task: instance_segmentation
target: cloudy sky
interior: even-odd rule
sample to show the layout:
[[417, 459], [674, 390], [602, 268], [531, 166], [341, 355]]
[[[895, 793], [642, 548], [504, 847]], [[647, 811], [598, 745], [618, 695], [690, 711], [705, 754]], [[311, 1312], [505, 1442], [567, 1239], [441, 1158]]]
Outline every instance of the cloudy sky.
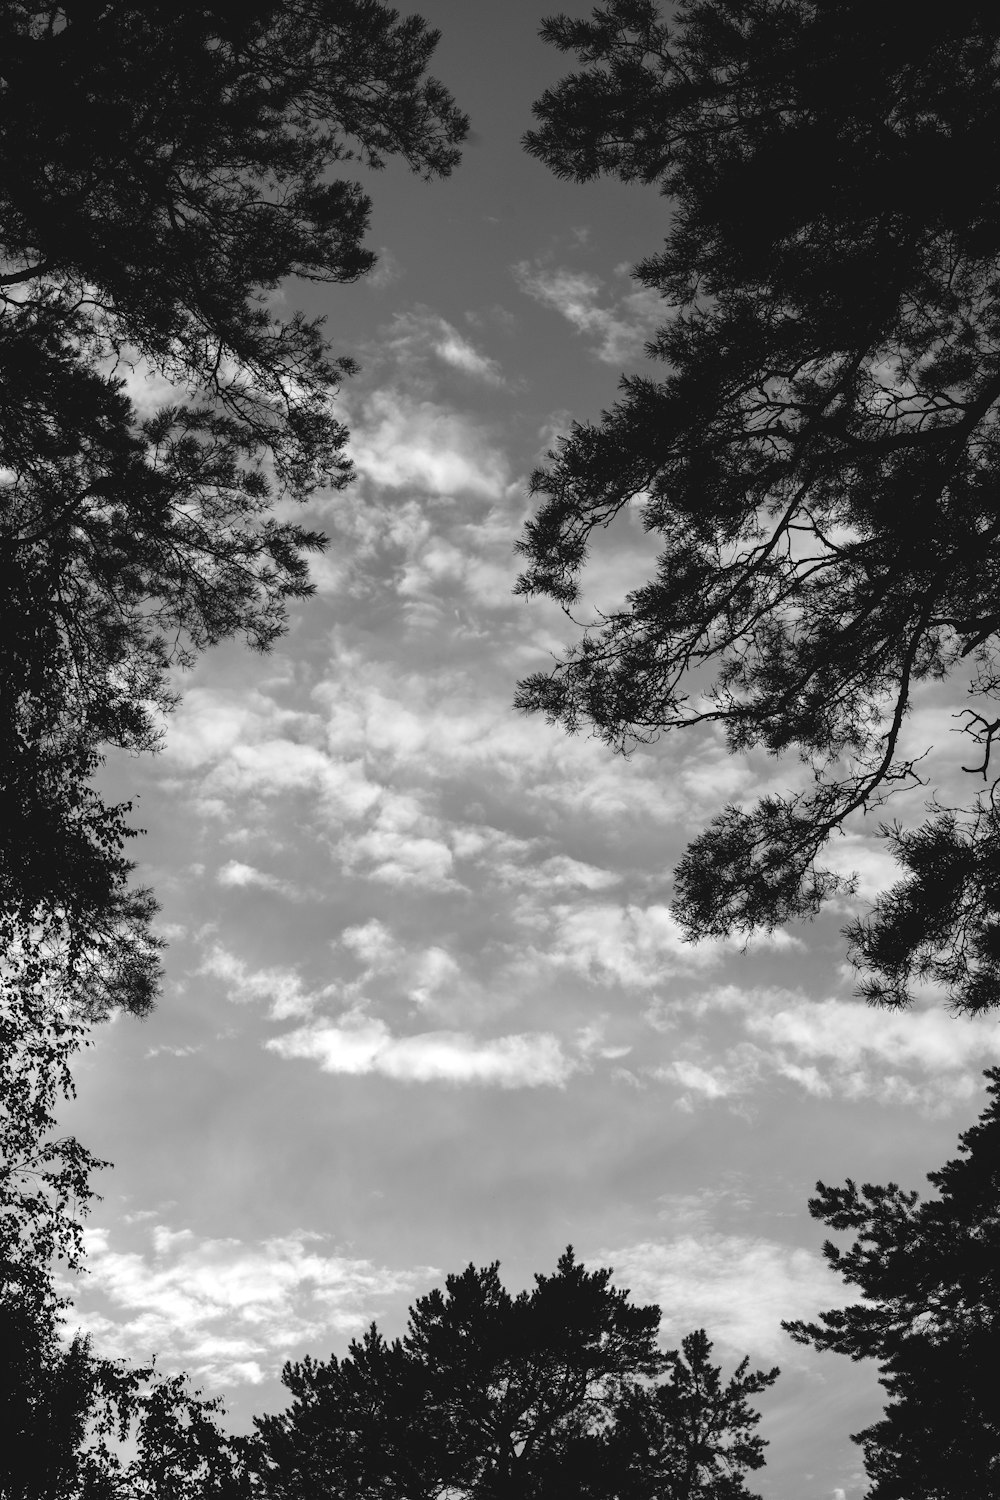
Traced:
[[[613, 398], [620, 371], [644, 367], [643, 344], [663, 312], [627, 271], [662, 240], [670, 207], [650, 189], [560, 184], [518, 150], [533, 99], [568, 66], [535, 36], [543, 5], [427, 0], [422, 13], [444, 32], [435, 67], [473, 117], [474, 139], [455, 178], [428, 187], [391, 168], [371, 181], [379, 269], [362, 285], [304, 294], [307, 308], [327, 312], [332, 341], [364, 367], [341, 394], [359, 478], [315, 510], [332, 543], [315, 572], [318, 591], [268, 658], [220, 648], [189, 674], [159, 757], [108, 766], [116, 790], [139, 799], [141, 875], [158, 889], [169, 946], [166, 993], [152, 1019], [104, 1027], [78, 1068], [79, 1099], [65, 1118], [90, 1148], [116, 1162], [90, 1227], [90, 1274], [78, 1292], [79, 1315], [103, 1348], [190, 1370], [205, 1390], [225, 1392], [234, 1425], [281, 1404], [280, 1367], [285, 1358], [338, 1351], [374, 1317], [388, 1334], [401, 1331], [408, 1303], [450, 1271], [498, 1259], [511, 1289], [548, 1270], [567, 1243], [662, 1309], [666, 1342], [704, 1325], [727, 1367], [745, 1354], [784, 1372], [765, 1404], [771, 1455], [758, 1487], [772, 1500], [848, 1500], [864, 1490], [857, 1452], [847, 1438], [880, 1409], [872, 1373], [795, 1348], [778, 1325], [840, 1300], [805, 1203], [818, 1178], [922, 1183], [980, 1111], [982, 1068], [1000, 1059], [996, 1022], [955, 1021], [938, 1005], [901, 1017], [868, 1011], [854, 999], [839, 932], [848, 908], [755, 945], [684, 945], [669, 914], [670, 872], [689, 837], [726, 801], [752, 798], [793, 773], [785, 764], [732, 760], [710, 736], [641, 749], [628, 760], [510, 710], [515, 680], [546, 663], [575, 630], [554, 605], [513, 598], [514, 541], [527, 514], [526, 476], [572, 417], [595, 417]], [[654, 550], [639, 526], [626, 519], [593, 557], [581, 619], [643, 579]], [[872, 891], [890, 870], [872, 827], [861, 823], [833, 852]], [[930, 703], [916, 715], [915, 735], [947, 727], [946, 705]]]

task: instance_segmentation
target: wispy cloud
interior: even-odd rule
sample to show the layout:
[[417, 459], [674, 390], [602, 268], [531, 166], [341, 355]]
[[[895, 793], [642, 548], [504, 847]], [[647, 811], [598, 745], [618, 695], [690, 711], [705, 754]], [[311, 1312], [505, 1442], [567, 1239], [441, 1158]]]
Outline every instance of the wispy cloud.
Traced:
[[218, 870], [216, 878], [220, 885], [233, 889], [259, 888], [288, 896], [294, 896], [297, 888], [291, 883], [249, 864], [231, 859]]
[[525, 294], [562, 315], [579, 333], [594, 341], [597, 358], [617, 365], [641, 354], [644, 346], [671, 310], [657, 293], [643, 287], [616, 295], [612, 292], [609, 300], [605, 282], [595, 275], [562, 267], [550, 268], [540, 263], [523, 260], [511, 267], [515, 280]]
[[380, 361], [390, 357], [412, 377], [421, 375], [421, 368], [431, 360], [492, 387], [503, 387], [506, 383], [498, 362], [485, 354], [449, 321], [421, 303], [407, 311], [399, 313], [379, 335], [378, 354]]
[[[857, 1000], [835, 998], [813, 999], [805, 994], [781, 989], [743, 989], [729, 985], [654, 1004], [649, 1013], [653, 1026], [675, 1034], [674, 1056], [654, 1074], [682, 1089], [681, 1102], [745, 1098], [780, 1077], [812, 1097], [858, 1100], [868, 1098], [896, 1105], [912, 1105], [929, 1112], [946, 1112], [977, 1094], [982, 1068], [1000, 1059], [1000, 1026], [990, 1018], [955, 1018], [939, 1007], [902, 1013], [876, 1010]], [[690, 1021], [697, 1019], [702, 1027], [724, 1016], [729, 1041], [714, 1045], [703, 1028], [692, 1032]], [[736, 1025], [743, 1035], [732, 1041]]]
[[200, 1239], [191, 1232], [158, 1225], [149, 1232], [149, 1247], [139, 1251], [114, 1249], [107, 1230], [86, 1231], [88, 1275], [78, 1291], [76, 1312], [104, 1355], [147, 1360], [155, 1352], [168, 1367], [181, 1367], [213, 1385], [255, 1384], [274, 1374], [285, 1358], [300, 1346], [333, 1336], [358, 1334], [371, 1319], [380, 1298], [410, 1291], [440, 1274], [431, 1267], [402, 1271], [375, 1266], [369, 1261], [326, 1252], [322, 1236], [300, 1232], [251, 1243], [234, 1238]]
[[481, 1040], [460, 1032], [440, 1031], [394, 1037], [385, 1022], [361, 1013], [335, 1023], [321, 1023], [303, 1027], [267, 1042], [266, 1046], [280, 1057], [316, 1061], [324, 1071], [351, 1075], [378, 1074], [402, 1082], [494, 1086], [503, 1088], [562, 1087], [579, 1064], [566, 1055], [556, 1036], [536, 1032]]
[[787, 1361], [795, 1349], [780, 1327], [781, 1320], [815, 1317], [819, 1310], [837, 1302], [839, 1289], [819, 1254], [754, 1236], [700, 1230], [598, 1251], [594, 1259], [614, 1268], [617, 1283], [630, 1287], [634, 1301], [658, 1303], [662, 1311], [661, 1336], [666, 1345], [676, 1345], [686, 1333], [703, 1326], [711, 1339], [737, 1357]]
[[645, 908], [629, 904], [593, 903], [579, 906], [559, 905], [552, 908], [555, 926], [547, 954], [552, 962], [574, 970], [594, 983], [644, 989], [660, 985], [668, 975], [701, 969], [720, 960], [723, 950], [719, 943], [686, 943], [679, 926], [665, 905], [652, 905]]
[[361, 475], [377, 485], [392, 489], [410, 488], [436, 495], [470, 494], [492, 498], [501, 497], [509, 478], [508, 461], [486, 433], [482, 424], [436, 399], [415, 397], [402, 386], [389, 385], [371, 392], [349, 411], [351, 430], [350, 453]]
[[214, 946], [203, 961], [200, 972], [221, 980], [229, 997], [234, 1003], [267, 1003], [269, 1017], [274, 1020], [282, 1020], [309, 1015], [322, 1000], [335, 992], [333, 986], [313, 993], [305, 987], [300, 975], [293, 969], [273, 967], [255, 971], [238, 957], [220, 946]]
[[402, 278], [405, 273], [401, 263], [387, 246], [379, 246], [377, 262], [373, 270], [364, 279], [363, 284], [366, 288], [381, 292]]

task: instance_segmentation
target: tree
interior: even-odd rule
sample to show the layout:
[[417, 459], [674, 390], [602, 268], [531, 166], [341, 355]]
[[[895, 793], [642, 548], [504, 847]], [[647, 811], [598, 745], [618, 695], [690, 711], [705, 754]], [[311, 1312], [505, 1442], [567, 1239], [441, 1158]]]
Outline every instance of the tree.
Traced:
[[67, 1342], [60, 1306], [52, 1298], [39, 1302], [15, 1296], [7, 1285], [0, 1288], [0, 1412], [5, 1439], [0, 1452], [0, 1495], [5, 1500], [193, 1500], [248, 1500], [250, 1489], [246, 1440], [227, 1435], [218, 1425], [219, 1399], [206, 1400], [181, 1377], [157, 1378], [152, 1366], [140, 1367], [96, 1356], [90, 1339], [78, 1334]]
[[573, 730], [586, 725], [617, 749], [687, 726], [721, 729], [731, 751], [795, 752], [808, 768], [804, 789], [723, 810], [689, 848], [676, 873], [676, 913], [690, 936], [717, 935], [812, 914], [846, 881], [818, 861], [825, 844], [849, 817], [920, 781], [919, 756], [903, 744], [906, 717], [917, 686], [964, 673], [973, 702], [964, 716], [988, 790], [965, 811], [940, 807], [920, 833], [890, 832], [907, 874], [848, 935], [870, 999], [905, 1006], [915, 978], [943, 978], [960, 1010], [1000, 1004], [1000, 844], [990, 757], [998, 733], [1000, 529], [995, 499], [1000, 371], [996, 355], [1000, 210], [991, 144], [1000, 138], [997, 12], [976, 1], [900, 8], [845, 0], [680, 0], [668, 22], [653, 0], [609, 0], [587, 20], [548, 19], [541, 35], [582, 65], [538, 101], [526, 148], [561, 177], [584, 181], [605, 173], [658, 188], [673, 210], [664, 247], [634, 268], [637, 280], [664, 298], [664, 323], [646, 351], [666, 372], [622, 379], [620, 401], [596, 424], [576, 424], [532, 482], [541, 504], [520, 545], [528, 563], [518, 588], [575, 606], [590, 538], [635, 502], [664, 545], [654, 577], [591, 627], [553, 668], [521, 683], [517, 703]]
[[632, 1384], [611, 1406], [605, 1428], [576, 1435], [548, 1468], [548, 1479], [538, 1489], [543, 1498], [561, 1491], [588, 1500], [688, 1500], [707, 1496], [712, 1500], [752, 1500], [744, 1474], [763, 1467], [766, 1442], [754, 1432], [761, 1416], [746, 1401], [772, 1384], [778, 1371], [748, 1373], [749, 1359], [743, 1359], [728, 1382], [722, 1383], [720, 1369], [711, 1363], [712, 1344], [703, 1329], [685, 1336], [681, 1350], [665, 1353], [658, 1382]]
[[344, 1358], [288, 1364], [282, 1378], [294, 1398], [286, 1413], [256, 1419], [258, 1451], [253, 1464], [267, 1497], [340, 1496], [373, 1500], [428, 1500], [446, 1494], [486, 1500], [522, 1500], [570, 1492], [593, 1500], [747, 1496], [741, 1474], [762, 1465], [762, 1440], [750, 1435], [759, 1417], [744, 1400], [771, 1385], [778, 1371], [748, 1373], [745, 1360], [725, 1388], [709, 1361], [711, 1344], [700, 1331], [684, 1340], [684, 1353], [660, 1353], [655, 1344], [660, 1309], [630, 1304], [627, 1293], [612, 1287], [610, 1270], [587, 1272], [568, 1249], [553, 1276], [536, 1275], [534, 1289], [512, 1298], [500, 1283], [497, 1264], [447, 1277], [446, 1285], [415, 1302], [405, 1338], [388, 1343], [374, 1325]]
[[865, 1302], [821, 1314], [818, 1323], [799, 1321], [783, 1325], [798, 1342], [849, 1355], [853, 1359], [878, 1358], [881, 1382], [891, 1397], [882, 1420], [852, 1438], [861, 1446], [874, 1500], [989, 1500], [1000, 1488], [1000, 1407], [996, 1396], [995, 1365], [1000, 1326], [1000, 1292], [996, 1273], [1000, 1246], [1000, 1068], [987, 1071], [991, 1101], [977, 1123], [960, 1137], [959, 1157], [927, 1176], [938, 1196], [921, 1201], [895, 1184], [829, 1187], [820, 1182], [809, 1212], [836, 1231], [853, 1231], [857, 1237], [846, 1252], [829, 1241], [823, 1246], [826, 1259], [847, 1284], [858, 1288]]
[[0, 997], [0, 1432], [0, 1497], [4, 1500], [146, 1500], [239, 1500], [248, 1494], [244, 1441], [227, 1436], [216, 1423], [219, 1400], [206, 1401], [180, 1376], [158, 1378], [152, 1364], [140, 1366], [101, 1357], [85, 1335], [68, 1336], [70, 1301], [56, 1284], [56, 1273], [85, 1271], [82, 1223], [96, 1196], [91, 1177], [110, 1163], [100, 1161], [73, 1137], [56, 1134], [58, 1101], [73, 1094], [71, 1063], [86, 1034], [86, 1023], [73, 1013], [60, 1014], [52, 999], [59, 989], [53, 984], [8, 986]]
[[[41, 926], [75, 952], [114, 942], [143, 916], [127, 892], [126, 807], [107, 807], [90, 786], [103, 747], [152, 748], [161, 713], [174, 703], [172, 671], [218, 640], [241, 634], [262, 651], [282, 632], [287, 602], [311, 594], [307, 555], [325, 545], [321, 535], [275, 513], [351, 476], [332, 397], [353, 363], [331, 352], [319, 321], [282, 313], [275, 292], [286, 277], [349, 283], [368, 271], [375, 258], [364, 246], [370, 199], [342, 170], [353, 164], [377, 169], [395, 155], [426, 178], [449, 173], [468, 123], [427, 69], [438, 33], [374, 0], [215, 0], [195, 6], [125, 0], [67, 0], [63, 5], [0, 2], [0, 436], [1, 750], [4, 754], [0, 909], [20, 928]], [[124, 377], [147, 373], [169, 382], [174, 396], [157, 410], [137, 410]], [[117, 998], [140, 1010], [150, 1003], [149, 963], [134, 992]]]

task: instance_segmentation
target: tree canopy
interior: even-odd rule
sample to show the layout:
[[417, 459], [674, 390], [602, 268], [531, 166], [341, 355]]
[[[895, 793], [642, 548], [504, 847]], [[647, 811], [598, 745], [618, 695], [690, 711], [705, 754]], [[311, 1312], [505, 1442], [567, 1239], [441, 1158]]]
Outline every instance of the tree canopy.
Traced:
[[827, 1241], [823, 1251], [832, 1268], [866, 1300], [821, 1314], [819, 1323], [793, 1322], [784, 1325], [798, 1342], [849, 1355], [852, 1359], [877, 1358], [882, 1382], [890, 1397], [883, 1420], [853, 1437], [863, 1450], [871, 1500], [988, 1500], [1000, 1487], [1000, 1407], [996, 1394], [996, 1351], [1000, 1328], [1000, 1293], [996, 1274], [1000, 1245], [1000, 1068], [987, 1071], [992, 1099], [976, 1124], [960, 1137], [959, 1157], [927, 1176], [938, 1195], [924, 1200], [895, 1184], [831, 1187], [819, 1183], [809, 1212], [836, 1231], [857, 1235], [846, 1251]]
[[1000, 137], [1000, 22], [993, 7], [967, 0], [951, 6], [873, 6], [855, 0], [680, 0], [668, 20], [653, 0], [610, 0], [585, 21], [557, 15], [541, 34], [581, 66], [539, 99], [526, 149], [561, 177], [585, 181], [603, 174], [654, 187], [671, 202], [666, 243], [633, 273], [664, 299], [664, 323], [647, 349], [664, 375], [623, 378], [620, 399], [598, 424], [576, 424], [532, 481], [541, 504], [520, 545], [528, 564], [518, 587], [576, 606], [591, 538], [635, 504], [663, 546], [654, 576], [593, 625], [553, 668], [521, 683], [517, 703], [574, 729], [587, 726], [617, 748], [691, 725], [720, 729], [731, 751], [795, 752], [807, 766], [804, 789], [723, 810], [689, 848], [676, 873], [676, 912], [690, 935], [717, 935], [812, 914], [845, 881], [819, 860], [825, 843], [847, 818], [920, 781], [919, 753], [903, 737], [912, 695], [919, 686], [951, 676], [972, 695], [965, 719], [988, 790], [963, 810], [940, 806], [920, 833], [890, 832], [906, 875], [849, 934], [869, 999], [904, 1006], [920, 977], [945, 983], [959, 1009], [1000, 1004], [1000, 846], [990, 755], [998, 729], [1000, 530], [996, 505], [1000, 232], [994, 144]]
[[[25, 927], [78, 956], [127, 949], [114, 999], [142, 1011], [156, 987], [155, 947], [148, 940], [149, 902], [127, 892], [126, 808], [108, 807], [90, 783], [104, 746], [146, 749], [156, 743], [160, 713], [174, 702], [171, 670], [233, 634], [264, 650], [282, 630], [288, 600], [309, 595], [308, 557], [325, 539], [277, 510], [351, 478], [332, 398], [353, 362], [330, 349], [320, 321], [284, 312], [275, 294], [284, 278], [352, 282], [375, 262], [363, 243], [371, 203], [351, 172], [400, 157], [426, 178], [452, 169], [468, 124], [445, 89], [426, 72], [438, 33], [374, 0], [225, 0], [194, 6], [90, 0], [48, 6], [5, 0], [0, 6], [0, 576], [2, 607], [0, 746], [4, 761], [0, 882], [4, 945], [16, 944]], [[158, 408], [142, 389], [150, 373], [170, 395]], [[136, 922], [148, 931], [144, 953], [135, 946]]]
[[414, 1304], [404, 1339], [387, 1342], [374, 1325], [344, 1358], [288, 1364], [282, 1378], [293, 1399], [286, 1413], [256, 1419], [258, 1442], [254, 1466], [264, 1494], [277, 1500], [325, 1495], [378, 1500], [428, 1500], [444, 1494], [487, 1500], [527, 1500], [559, 1493], [575, 1493], [589, 1500], [651, 1500], [660, 1496], [750, 1500], [742, 1476], [763, 1465], [763, 1441], [753, 1432], [760, 1417], [747, 1400], [772, 1384], [778, 1372], [749, 1371], [745, 1359], [726, 1384], [710, 1361], [711, 1344], [701, 1330], [685, 1338], [682, 1352], [657, 1349], [658, 1307], [633, 1305], [604, 1269], [588, 1273], [568, 1248], [552, 1276], [536, 1275], [534, 1289], [512, 1298], [499, 1281], [498, 1263], [478, 1269], [472, 1265]]

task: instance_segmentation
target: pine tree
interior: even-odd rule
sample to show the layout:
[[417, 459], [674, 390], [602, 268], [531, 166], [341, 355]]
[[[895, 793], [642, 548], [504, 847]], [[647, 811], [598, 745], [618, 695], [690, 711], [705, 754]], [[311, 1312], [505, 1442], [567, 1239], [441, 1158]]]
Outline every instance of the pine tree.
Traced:
[[[398, 156], [423, 177], [446, 175], [455, 165], [468, 123], [427, 68], [438, 34], [373, 0], [217, 0], [191, 7], [157, 0], [68, 0], [61, 5], [0, 2], [0, 515], [0, 940], [7, 949], [42, 929], [47, 944], [111, 964], [126, 982], [81, 1002], [93, 1012], [110, 998], [141, 1012], [156, 989], [156, 956], [148, 925], [151, 902], [127, 893], [127, 808], [108, 807], [92, 789], [91, 777], [107, 745], [142, 751], [156, 746], [161, 714], [175, 702], [173, 671], [219, 640], [241, 635], [262, 651], [282, 632], [288, 602], [310, 595], [308, 555], [326, 544], [319, 533], [277, 513], [351, 477], [333, 397], [354, 363], [330, 348], [320, 320], [285, 314], [275, 294], [286, 280], [353, 282], [375, 262], [364, 242], [371, 202], [354, 174]], [[154, 375], [174, 392], [164, 405], [137, 410], [125, 375]], [[136, 927], [145, 928], [144, 957], [138, 958]]]
[[[852, 816], [921, 781], [920, 754], [903, 737], [911, 698], [918, 685], [951, 676], [974, 696], [964, 724], [978, 743], [974, 768], [990, 787], [997, 718], [1000, 536], [996, 505], [998, 366], [1000, 23], [995, 8], [972, 0], [898, 8], [845, 0], [683, 0], [668, 14], [652, 0], [609, 0], [584, 21], [558, 15], [542, 26], [544, 40], [577, 56], [580, 68], [540, 98], [526, 148], [561, 177], [585, 181], [604, 173], [654, 188], [669, 201], [665, 246], [635, 266], [637, 281], [663, 298], [663, 324], [646, 351], [663, 371], [622, 379], [620, 399], [598, 424], [576, 424], [532, 482], [541, 504], [520, 545], [528, 563], [519, 588], [575, 606], [591, 538], [635, 502], [662, 549], [655, 575], [597, 622], [555, 667], [522, 683], [518, 703], [574, 730], [587, 726], [617, 749], [684, 727], [721, 730], [731, 752], [795, 753], [808, 767], [804, 789], [724, 809], [689, 848], [676, 873], [676, 913], [691, 936], [719, 935], [812, 914], [846, 882], [820, 860], [827, 841]], [[871, 999], [904, 1006], [920, 977], [944, 978], [959, 1009], [1000, 1004], [1000, 836], [990, 792], [963, 811], [940, 810], [921, 833], [893, 835], [907, 875], [849, 935]]]
[[836, 1231], [856, 1234], [846, 1252], [829, 1241], [824, 1246], [825, 1258], [846, 1284], [857, 1288], [865, 1301], [821, 1314], [818, 1322], [796, 1321], [784, 1325], [798, 1342], [860, 1358], [876, 1358], [889, 1399], [883, 1420], [853, 1437], [863, 1450], [871, 1500], [991, 1500], [1000, 1485], [1000, 1410], [995, 1387], [995, 1358], [1000, 1329], [1000, 1292], [996, 1272], [1000, 1255], [1000, 1068], [987, 1071], [991, 1101], [977, 1123], [960, 1137], [959, 1156], [927, 1177], [937, 1195], [923, 1200], [895, 1184], [831, 1187], [818, 1183], [810, 1214]]

